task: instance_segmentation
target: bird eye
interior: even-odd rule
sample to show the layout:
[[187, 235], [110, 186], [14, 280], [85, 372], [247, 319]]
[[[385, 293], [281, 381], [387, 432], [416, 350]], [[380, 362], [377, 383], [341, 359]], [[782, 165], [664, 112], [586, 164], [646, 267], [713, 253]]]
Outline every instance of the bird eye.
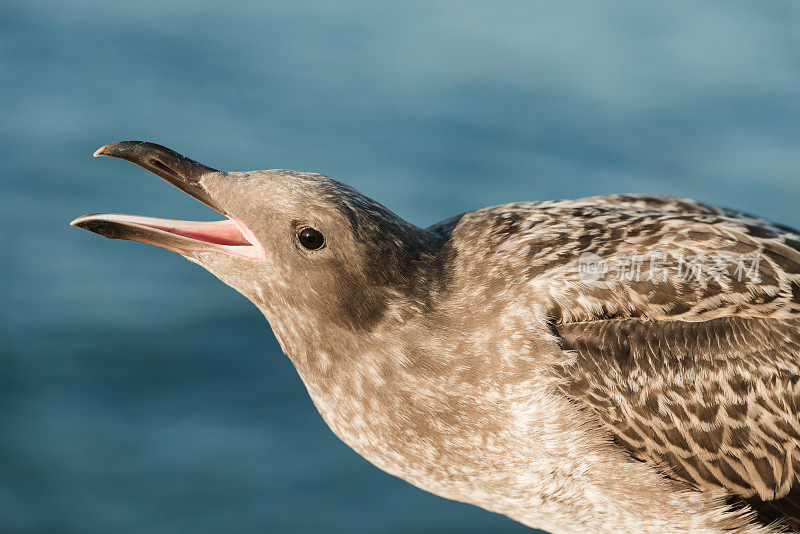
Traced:
[[298, 238], [303, 247], [310, 250], [315, 250], [320, 248], [324, 243], [324, 238], [322, 234], [314, 228], [308, 227], [303, 227], [298, 234]]

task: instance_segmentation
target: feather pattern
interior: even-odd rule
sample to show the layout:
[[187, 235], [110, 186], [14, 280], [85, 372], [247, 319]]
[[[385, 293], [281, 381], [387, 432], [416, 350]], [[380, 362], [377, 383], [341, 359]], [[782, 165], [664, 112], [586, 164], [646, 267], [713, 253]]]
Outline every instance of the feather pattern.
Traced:
[[776, 498], [787, 496], [800, 474], [800, 420], [796, 415], [800, 406], [800, 365], [795, 357], [800, 351], [800, 320], [723, 318], [700, 322], [642, 320], [637, 318], [566, 324], [559, 327], [564, 349], [577, 352], [576, 361], [563, 369], [570, 378], [567, 394], [588, 404], [619, 441], [638, 458], [667, 466], [670, 475], [701, 489], [725, 488], [745, 497]]
[[564, 265], [555, 265], [537, 277], [536, 285], [547, 296], [553, 327], [565, 351], [574, 357], [553, 369], [563, 381], [562, 391], [571, 399], [592, 412], [618, 445], [635, 457], [656, 467], [667, 476], [701, 490], [728, 490], [732, 502], [749, 504], [765, 523], [779, 518], [785, 526], [800, 528], [800, 306], [800, 244], [795, 231], [748, 215], [681, 200], [618, 196], [591, 199], [579, 228], [598, 228], [598, 251], [606, 258], [621, 254], [649, 253], [662, 246], [706, 255], [724, 251], [763, 255], [759, 280], [749, 282], [678, 278], [673, 274], [645, 282], [610, 278], [570, 288], [557, 282], [565, 277]]

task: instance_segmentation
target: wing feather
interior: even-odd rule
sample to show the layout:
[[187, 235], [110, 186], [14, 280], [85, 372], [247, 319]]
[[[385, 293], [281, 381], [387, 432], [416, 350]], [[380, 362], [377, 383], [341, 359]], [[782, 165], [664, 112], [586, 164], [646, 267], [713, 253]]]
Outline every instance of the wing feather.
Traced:
[[[616, 442], [635, 457], [700, 490], [722, 489], [756, 509], [764, 521], [780, 513], [800, 526], [800, 420], [800, 232], [751, 215], [683, 199], [628, 195], [612, 195], [567, 201], [510, 204], [471, 212], [430, 229], [437, 232], [452, 231], [454, 258], [472, 258], [475, 242], [488, 251], [489, 278], [504, 283], [524, 283], [537, 309], [545, 312], [569, 356], [558, 369], [566, 395], [594, 412]], [[686, 276], [682, 261], [699, 258], [702, 276]], [[662, 261], [661, 270], [631, 271], [633, 260], [643, 260], [651, 267]], [[474, 274], [472, 262], [456, 263], [453, 271]], [[604, 269], [583, 274], [585, 256]], [[742, 258], [755, 262], [744, 276], [740, 269]]]
[[787, 497], [800, 487], [800, 421], [797, 408], [800, 404], [800, 319], [787, 319], [727, 317], [695, 322], [628, 318], [559, 324], [555, 326], [564, 348], [576, 357], [558, 369], [566, 395], [592, 410], [617, 442], [636, 458], [659, 467], [666, 475], [703, 490], [724, 489], [752, 502], [771, 502], [771, 510], [784, 501], [791, 509], [797, 502]]

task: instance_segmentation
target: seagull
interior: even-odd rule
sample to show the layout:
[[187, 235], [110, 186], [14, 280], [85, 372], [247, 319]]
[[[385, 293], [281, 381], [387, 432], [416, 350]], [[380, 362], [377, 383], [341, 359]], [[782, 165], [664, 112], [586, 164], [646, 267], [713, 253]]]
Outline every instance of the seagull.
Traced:
[[221, 221], [194, 222], [115, 214], [85, 215], [70, 223], [107, 237], [139, 241], [171, 250], [200, 265], [250, 300], [263, 313], [326, 423], [340, 439], [377, 467], [435, 495], [472, 504], [550, 532], [639, 532], [772, 533], [800, 529], [800, 238], [796, 230], [743, 213], [683, 199], [636, 195], [608, 195], [575, 200], [514, 203], [467, 212], [426, 228], [417, 227], [346, 185], [319, 174], [286, 170], [220, 172], [151, 142], [125, 141], [102, 146], [94, 155], [124, 159], [145, 168], [225, 216]]

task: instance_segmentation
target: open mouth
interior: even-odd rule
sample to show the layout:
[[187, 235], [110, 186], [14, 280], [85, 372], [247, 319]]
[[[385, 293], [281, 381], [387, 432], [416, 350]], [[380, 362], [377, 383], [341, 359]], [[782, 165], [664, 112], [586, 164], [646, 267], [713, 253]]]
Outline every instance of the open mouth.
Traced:
[[200, 178], [205, 174], [218, 172], [160, 145], [136, 141], [124, 141], [103, 146], [94, 153], [94, 157], [105, 156], [116, 157], [136, 164], [152, 172], [226, 217], [219, 221], [184, 221], [132, 215], [101, 213], [82, 216], [72, 221], [71, 225], [81, 227], [109, 238], [132, 240], [150, 244], [187, 256], [192, 256], [197, 253], [211, 251], [262, 262], [266, 257], [263, 247], [245, 224], [229, 216], [216, 206], [200, 182]]

